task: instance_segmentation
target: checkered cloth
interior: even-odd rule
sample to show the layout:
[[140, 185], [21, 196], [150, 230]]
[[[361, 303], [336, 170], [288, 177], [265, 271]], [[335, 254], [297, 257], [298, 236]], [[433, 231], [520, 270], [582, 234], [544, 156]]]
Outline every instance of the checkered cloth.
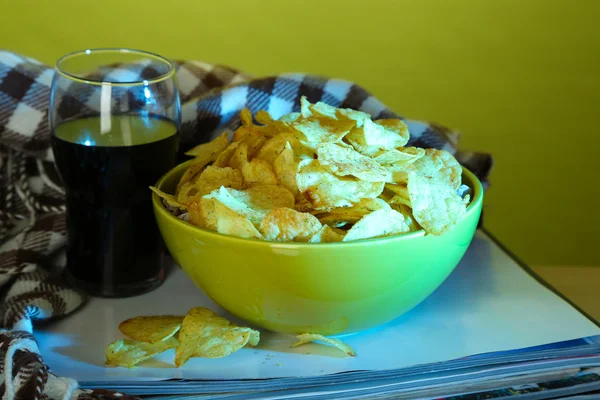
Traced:
[[[56, 377], [44, 363], [33, 335], [32, 322], [66, 316], [85, 303], [86, 296], [65, 283], [61, 274], [65, 265], [65, 211], [64, 193], [59, 176], [54, 166], [49, 140], [50, 133], [47, 121], [50, 84], [54, 71], [35, 60], [13, 53], [0, 51], [0, 289], [4, 298], [2, 303], [0, 341], [0, 394], [2, 398], [43, 399], [75, 398], [80, 399], [127, 399], [132, 397], [110, 391], [82, 390], [73, 379]], [[237, 127], [240, 110], [247, 106], [253, 113], [263, 108], [276, 118], [293, 111], [298, 111], [300, 97], [304, 95], [312, 102], [323, 101], [333, 106], [358, 109], [369, 113], [375, 118], [397, 118], [396, 114], [362, 88], [350, 82], [301, 74], [286, 74], [256, 79], [232, 68], [195, 61], [176, 62], [182, 103], [181, 149], [185, 150], [214, 137], [223, 129]], [[434, 124], [406, 120], [411, 134], [411, 145], [444, 149], [454, 154], [460, 162], [479, 176], [485, 184], [492, 164], [490, 155], [457, 151], [458, 133]], [[86, 105], [86, 99], [65, 109], [92, 107], [93, 96], [91, 92]], [[143, 65], [123, 72], [138, 78], [144, 76]]]

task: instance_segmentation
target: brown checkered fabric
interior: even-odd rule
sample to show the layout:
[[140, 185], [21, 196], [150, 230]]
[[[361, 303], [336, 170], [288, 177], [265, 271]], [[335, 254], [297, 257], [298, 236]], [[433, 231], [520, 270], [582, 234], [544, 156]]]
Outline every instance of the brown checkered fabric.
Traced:
[[[64, 282], [61, 275], [65, 264], [64, 248], [66, 240], [64, 214], [64, 193], [59, 176], [54, 166], [49, 140], [50, 133], [47, 121], [50, 86], [54, 71], [33, 59], [14, 53], [0, 51], [0, 288], [3, 294], [1, 321], [5, 329], [0, 332], [0, 394], [2, 398], [43, 399], [75, 398], [82, 399], [128, 399], [133, 397], [105, 390], [82, 390], [72, 379], [55, 377], [43, 361], [32, 333], [32, 325], [35, 321], [65, 316], [85, 303], [85, 296]], [[237, 127], [239, 110], [248, 107], [253, 113], [263, 108], [276, 118], [299, 109], [299, 98], [306, 95], [310, 102], [322, 101], [334, 106], [358, 109], [369, 113], [375, 118], [394, 118], [399, 117], [361, 87], [346, 81], [301, 74], [287, 74], [255, 79], [232, 68], [195, 61], [176, 61], [182, 104], [181, 146], [183, 151], [212, 138], [223, 129]], [[476, 173], [485, 184], [493, 161], [488, 154], [458, 152], [458, 133], [434, 124], [406, 120], [411, 134], [411, 145], [444, 149], [453, 153], [462, 164]], [[84, 96], [65, 100], [60, 111], [63, 115], [95, 107], [89, 100], [93, 89]], [[126, 70], [142, 77], [151, 72], [145, 65], [129, 66]]]

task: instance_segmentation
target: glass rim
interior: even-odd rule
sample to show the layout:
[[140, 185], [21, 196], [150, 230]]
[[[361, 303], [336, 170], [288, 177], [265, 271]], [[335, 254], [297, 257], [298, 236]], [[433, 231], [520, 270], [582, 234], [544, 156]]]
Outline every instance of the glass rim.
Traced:
[[[80, 50], [65, 54], [58, 59], [55, 64], [55, 72], [68, 79], [76, 82], [100, 86], [104, 85], [111, 86], [133, 86], [155, 84], [171, 78], [175, 76], [175, 66], [170, 60], [165, 57], [155, 53], [147, 51], [129, 48], [113, 48], [108, 47], [104, 48], [92, 48]], [[162, 62], [168, 66], [169, 70], [165, 73], [151, 79], [144, 79], [126, 82], [122, 81], [99, 80], [95, 79], [88, 79], [66, 71], [60, 66], [63, 62], [75, 57], [85, 55], [95, 54], [104, 53], [126, 53], [143, 55], [148, 56], [153, 59]]]

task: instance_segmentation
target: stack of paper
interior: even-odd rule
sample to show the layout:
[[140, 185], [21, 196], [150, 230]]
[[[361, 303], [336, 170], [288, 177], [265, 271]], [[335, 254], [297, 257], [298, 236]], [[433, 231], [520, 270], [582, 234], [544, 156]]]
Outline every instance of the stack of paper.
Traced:
[[219, 359], [192, 359], [181, 368], [174, 368], [172, 350], [131, 369], [104, 367], [104, 350], [107, 344], [120, 337], [117, 327], [119, 322], [132, 316], [158, 314], [184, 314], [192, 307], [205, 306], [230, 319], [236, 320], [211, 301], [178, 269], [174, 268], [163, 286], [151, 293], [128, 299], [95, 299], [75, 315], [51, 325], [38, 333], [38, 340], [46, 361], [56, 374], [77, 379], [83, 386], [91, 388], [111, 388], [139, 395], [203, 394], [203, 398], [286, 398], [292, 396], [309, 399], [392, 398], [396, 399], [441, 398], [447, 396], [496, 390], [495, 398], [501, 394], [532, 399], [600, 390], [600, 327], [534, 278], [484, 232], [478, 232], [463, 260], [443, 285], [419, 306], [393, 322], [375, 329], [340, 338], [354, 348], [358, 356], [353, 358], [325, 345], [311, 344], [291, 349], [294, 337], [264, 332], [258, 348], [245, 348], [230, 356]]

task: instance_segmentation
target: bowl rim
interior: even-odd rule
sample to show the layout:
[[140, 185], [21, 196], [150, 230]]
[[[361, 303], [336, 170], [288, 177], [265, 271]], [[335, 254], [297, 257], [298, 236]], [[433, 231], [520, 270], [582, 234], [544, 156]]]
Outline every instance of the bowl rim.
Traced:
[[[394, 241], [409, 240], [414, 238], [428, 235], [423, 229], [416, 231], [397, 235], [346, 242], [313, 243], [301, 242], [278, 242], [240, 237], [223, 234], [193, 225], [173, 215], [164, 205], [157, 194], [153, 192], [151, 192], [154, 210], [167, 218], [167, 220], [179, 225], [186, 230], [224, 241], [228, 241], [232, 245], [241, 245], [241, 244], [258, 246], [288, 248], [292, 247], [313, 248], [362, 246], [372, 244], [380, 244]], [[480, 209], [483, 201], [484, 192], [482, 184], [475, 174], [463, 166], [462, 171], [463, 178], [467, 178], [473, 191], [473, 194], [463, 219]], [[176, 166], [166, 173], [156, 182], [155, 187], [161, 190], [165, 181], [185, 168], [194, 160], [188, 160]]]

